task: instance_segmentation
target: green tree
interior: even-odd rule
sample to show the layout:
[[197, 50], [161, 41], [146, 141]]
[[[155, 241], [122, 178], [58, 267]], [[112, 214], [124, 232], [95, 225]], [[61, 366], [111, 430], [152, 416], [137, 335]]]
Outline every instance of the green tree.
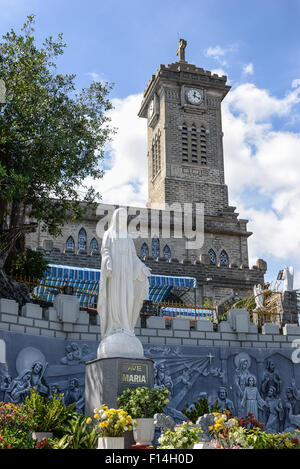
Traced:
[[[12, 30], [2, 37], [0, 44], [0, 76], [6, 87], [6, 103], [0, 103], [0, 269], [7, 267], [11, 254], [19, 243], [19, 249], [24, 250], [24, 238], [25, 234], [36, 229], [38, 221], [51, 235], [58, 236], [71, 213], [73, 218], [80, 218], [90, 205], [98, 200], [100, 196], [92, 187], [81, 187], [86, 178], [98, 179], [104, 175], [100, 165], [104, 155], [105, 146], [113, 131], [110, 127], [107, 112], [112, 107], [108, 97], [111, 85], [107, 83], [93, 82], [89, 87], [77, 92], [75, 85], [75, 75], [64, 75], [57, 73], [55, 60], [62, 55], [66, 46], [61, 33], [56, 40], [51, 37], [45, 39], [41, 47], [37, 45], [34, 35], [34, 16], [29, 16], [19, 35]], [[80, 186], [83, 194], [77, 191]]]

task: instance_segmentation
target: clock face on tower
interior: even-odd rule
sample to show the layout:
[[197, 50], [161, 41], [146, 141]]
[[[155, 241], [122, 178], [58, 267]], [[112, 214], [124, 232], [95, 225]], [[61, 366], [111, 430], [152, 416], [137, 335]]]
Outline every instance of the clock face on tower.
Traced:
[[153, 98], [149, 105], [148, 112], [148, 117], [151, 118], [153, 114], [154, 110], [154, 103]]
[[191, 89], [187, 89], [185, 93], [187, 101], [191, 104], [199, 104], [202, 102], [203, 98], [203, 91], [198, 89], [194, 89], [190, 88]]

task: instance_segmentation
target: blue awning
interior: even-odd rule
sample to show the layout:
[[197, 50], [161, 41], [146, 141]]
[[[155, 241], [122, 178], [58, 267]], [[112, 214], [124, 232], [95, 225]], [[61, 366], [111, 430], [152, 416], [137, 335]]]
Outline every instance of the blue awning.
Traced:
[[[35, 294], [44, 300], [52, 302], [55, 295], [59, 293], [64, 285], [68, 284], [74, 288], [76, 296], [80, 297], [80, 305], [86, 307], [96, 308], [97, 304], [97, 297], [99, 289], [99, 284], [101, 273], [101, 269], [92, 269], [53, 264], [49, 264], [39, 287], [35, 288]], [[197, 282], [195, 278], [191, 277], [168, 276], [162, 275], [151, 275], [149, 278], [149, 298], [155, 303], [162, 302], [166, 297], [173, 287], [181, 287], [191, 289], [197, 287]]]

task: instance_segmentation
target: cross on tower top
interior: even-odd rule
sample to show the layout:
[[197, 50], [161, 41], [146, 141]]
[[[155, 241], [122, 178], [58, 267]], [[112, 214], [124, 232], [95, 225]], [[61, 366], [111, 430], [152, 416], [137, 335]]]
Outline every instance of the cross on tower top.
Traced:
[[183, 39], [179, 39], [178, 43], [178, 47], [176, 53], [178, 57], [178, 61], [181, 62], [186, 62], [185, 59], [185, 50], [187, 43], [188, 42]]

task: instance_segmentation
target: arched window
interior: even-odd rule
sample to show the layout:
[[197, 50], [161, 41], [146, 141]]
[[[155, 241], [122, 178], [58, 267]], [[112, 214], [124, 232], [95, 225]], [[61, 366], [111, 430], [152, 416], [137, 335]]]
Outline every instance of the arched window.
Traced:
[[230, 265], [229, 264], [229, 259], [227, 254], [225, 250], [222, 250], [220, 254], [220, 264], [226, 266]]
[[152, 154], [152, 176], [153, 178], [160, 172], [161, 168], [161, 155], [160, 140], [161, 134], [159, 129], [157, 133], [155, 136], [152, 141], [152, 146], [151, 150]]
[[149, 249], [147, 244], [145, 243], [143, 243], [140, 250], [140, 256], [141, 258], [148, 257], [149, 255]]
[[86, 250], [87, 248], [87, 236], [86, 232], [84, 228], [81, 228], [78, 234], [78, 249], [81, 250]]
[[155, 259], [160, 256], [160, 242], [158, 238], [156, 237], [155, 236], [152, 240], [152, 257]]
[[164, 249], [163, 247], [163, 257], [168, 260], [169, 259], [171, 258], [171, 251], [168, 245], [165, 245]]
[[90, 253], [95, 252], [93, 251], [98, 251], [98, 243], [96, 239], [94, 238], [93, 238], [90, 243]]
[[75, 244], [74, 240], [72, 236], [69, 236], [66, 242], [66, 249], [74, 251], [75, 249]]
[[217, 259], [215, 251], [212, 249], [211, 248], [208, 252], [208, 255], [209, 253], [211, 263], [215, 264], [217, 263]]

